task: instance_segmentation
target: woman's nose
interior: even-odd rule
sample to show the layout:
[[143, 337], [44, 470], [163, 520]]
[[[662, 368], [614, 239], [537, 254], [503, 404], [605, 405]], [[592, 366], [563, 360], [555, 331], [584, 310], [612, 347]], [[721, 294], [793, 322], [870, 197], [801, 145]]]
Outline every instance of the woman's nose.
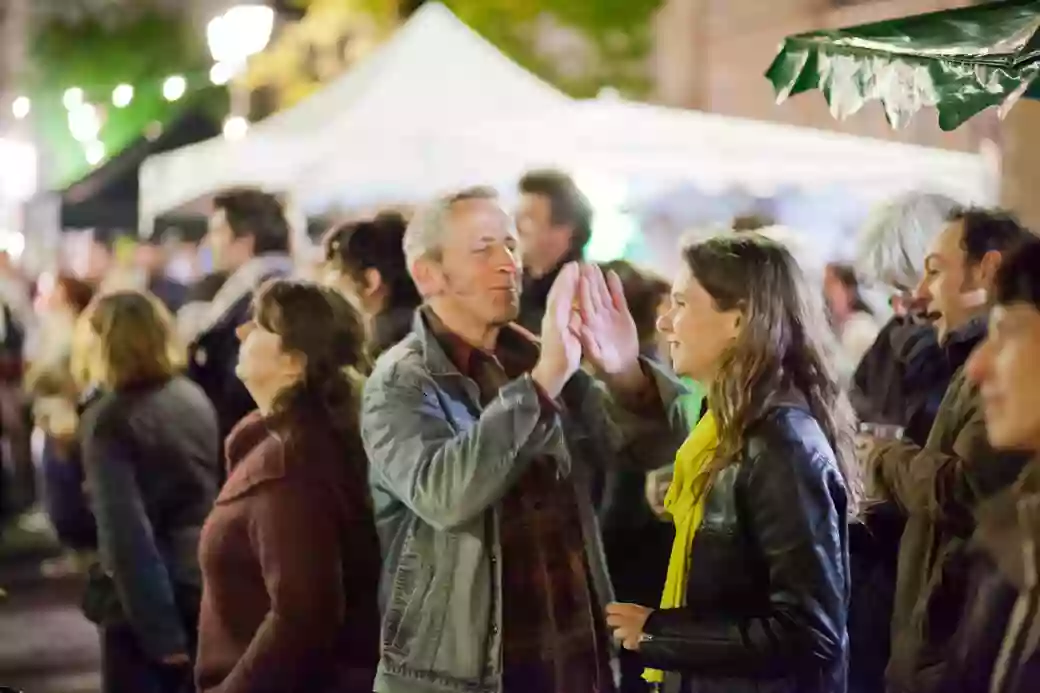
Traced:
[[240, 341], [244, 341], [253, 328], [252, 326], [252, 322], [247, 322], [240, 325], [236, 328], [236, 335]]

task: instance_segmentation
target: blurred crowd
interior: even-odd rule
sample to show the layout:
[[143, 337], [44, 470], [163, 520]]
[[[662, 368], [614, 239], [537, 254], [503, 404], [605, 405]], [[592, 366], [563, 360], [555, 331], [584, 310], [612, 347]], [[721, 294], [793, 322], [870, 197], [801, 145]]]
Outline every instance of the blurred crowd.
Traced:
[[941, 195], [911, 194], [881, 206], [866, 224], [855, 263], [830, 265], [816, 278], [767, 220], [737, 219], [727, 232], [682, 246], [682, 271], [668, 278], [622, 260], [599, 265], [583, 259], [595, 222], [588, 200], [565, 173], [535, 170], [519, 181], [519, 209], [506, 211], [493, 188], [464, 189], [409, 212], [389, 211], [336, 225], [323, 236], [318, 264], [294, 255], [290, 217], [278, 197], [249, 188], [216, 195], [206, 240], [215, 271], [188, 278], [156, 243], [139, 246], [131, 275], [61, 273], [31, 281], [0, 253], [0, 432], [3, 438], [2, 510], [6, 521], [53, 531], [67, 552], [44, 570], [84, 575], [83, 613], [99, 628], [105, 692], [641, 693], [647, 691], [813, 693], [1023, 693], [1040, 689], [1040, 490], [1036, 457], [1040, 445], [1040, 241], [1004, 210], [963, 208]]

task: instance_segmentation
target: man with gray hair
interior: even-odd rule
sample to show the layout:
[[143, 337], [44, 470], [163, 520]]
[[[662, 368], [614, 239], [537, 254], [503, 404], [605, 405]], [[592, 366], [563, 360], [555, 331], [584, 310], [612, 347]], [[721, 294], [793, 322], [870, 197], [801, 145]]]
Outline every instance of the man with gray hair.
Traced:
[[[374, 688], [379, 693], [612, 693], [615, 689], [613, 654], [602, 611], [612, 594], [588, 489], [592, 465], [617, 457], [624, 439], [647, 450], [644, 460], [661, 459], [648, 450], [676, 449], [678, 441], [663, 419], [621, 433], [608, 416], [602, 389], [579, 368], [582, 356], [574, 306], [580, 271], [576, 263], [566, 264], [549, 295], [540, 343], [517, 325], [521, 280], [515, 230], [492, 189], [473, 188], [440, 199], [414, 216], [403, 242], [408, 267], [425, 302], [417, 313], [411, 335], [382, 355], [366, 384], [362, 412], [362, 435], [370, 463], [376, 518], [385, 557], [381, 592], [383, 650]], [[682, 387], [658, 373], [662, 401], [674, 403]]]
[[908, 193], [876, 208], [868, 220], [861, 235], [858, 260], [856, 264], [870, 281], [887, 286], [903, 294], [909, 294], [919, 281], [924, 267], [924, 260], [931, 242], [945, 226], [948, 218], [960, 206], [953, 198], [933, 193]]
[[959, 206], [953, 199], [937, 194], [910, 193], [878, 208], [868, 221], [861, 238], [858, 266], [866, 279], [889, 290], [895, 315], [880, 332], [873, 345], [863, 357], [854, 375], [851, 397], [860, 419], [868, 422], [903, 426], [910, 438], [923, 445], [949, 380], [949, 375], [942, 366], [941, 352], [933, 326], [920, 319], [921, 306], [916, 306], [911, 294], [923, 274], [925, 256], [932, 241], [946, 227], [948, 218]]

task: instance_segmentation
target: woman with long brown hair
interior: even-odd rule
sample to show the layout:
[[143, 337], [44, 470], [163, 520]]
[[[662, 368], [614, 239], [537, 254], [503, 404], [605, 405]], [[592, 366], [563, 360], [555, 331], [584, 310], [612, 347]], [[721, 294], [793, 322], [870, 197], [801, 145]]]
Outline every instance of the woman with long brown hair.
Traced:
[[367, 461], [360, 442], [358, 386], [346, 370], [365, 366], [365, 333], [362, 317], [339, 292], [308, 282], [278, 279], [263, 285], [253, 300], [253, 319], [239, 328], [241, 344], [236, 372], [259, 407], [239, 423], [226, 441], [229, 477], [204, 528], [200, 551], [204, 587], [196, 679], [200, 690], [227, 693], [325, 693], [370, 693], [379, 653], [378, 589], [380, 557], [367, 480]]
[[[720, 237], [690, 246], [684, 252], [685, 266], [673, 287], [671, 306], [658, 325], [667, 334], [674, 371], [708, 386], [708, 410], [677, 453], [673, 481], [665, 504], [677, 529], [660, 609], [618, 603], [608, 607], [608, 623], [625, 648], [639, 651], [649, 668], [645, 678], [660, 685], [677, 671], [685, 691], [844, 693], [847, 667], [847, 609], [850, 590], [847, 521], [854, 514], [859, 487], [851, 453], [852, 423], [849, 407], [841, 395], [830, 356], [824, 352], [824, 319], [792, 254], [780, 244], [753, 234]], [[616, 278], [608, 284], [596, 270], [586, 270], [582, 285], [582, 333], [585, 352], [620, 400], [645, 411], [651, 407], [653, 364], [639, 361], [635, 327]]]
[[185, 355], [175, 339], [171, 316], [157, 298], [135, 291], [122, 291], [100, 296], [83, 316], [85, 334], [73, 361], [84, 365], [86, 379], [101, 392], [82, 412], [79, 434], [91, 507], [96, 519], [101, 563], [91, 571], [84, 607], [87, 616], [101, 627], [104, 693], [180, 693], [191, 681], [191, 661], [195, 648], [201, 581], [197, 553], [200, 531], [217, 491], [219, 443], [216, 413], [199, 387], [179, 374]]

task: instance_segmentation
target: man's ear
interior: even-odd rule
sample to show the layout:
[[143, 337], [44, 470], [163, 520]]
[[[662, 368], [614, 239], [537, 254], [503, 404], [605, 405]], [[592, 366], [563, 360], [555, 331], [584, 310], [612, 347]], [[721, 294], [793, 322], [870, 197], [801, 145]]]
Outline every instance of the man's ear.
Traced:
[[991, 289], [994, 283], [996, 275], [1002, 263], [1003, 257], [1002, 252], [993, 250], [986, 252], [979, 263], [979, 276], [981, 288]]
[[382, 289], [383, 283], [381, 273], [376, 268], [370, 268], [365, 270], [363, 274], [364, 278], [364, 287], [362, 287], [362, 292], [366, 297], [370, 297]]
[[443, 273], [437, 264], [428, 258], [420, 258], [415, 260], [410, 269], [413, 280], [421, 296], [425, 299], [438, 295], [443, 291], [445, 282]]

